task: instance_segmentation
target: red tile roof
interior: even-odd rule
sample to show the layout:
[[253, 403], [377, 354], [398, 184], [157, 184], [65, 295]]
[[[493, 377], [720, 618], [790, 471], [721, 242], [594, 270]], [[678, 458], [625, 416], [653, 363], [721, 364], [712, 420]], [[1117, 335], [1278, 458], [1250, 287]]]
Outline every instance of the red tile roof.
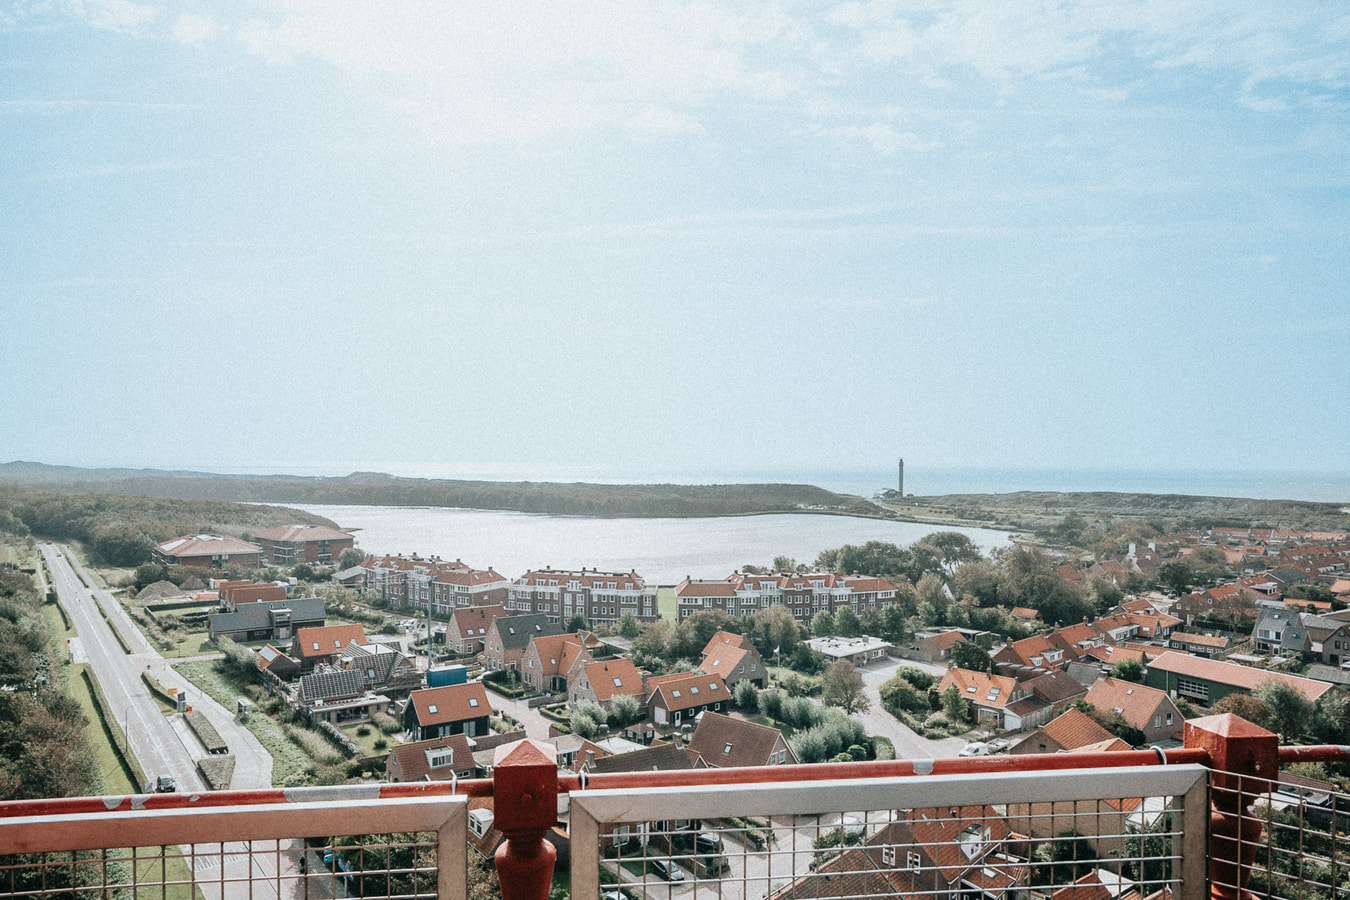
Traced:
[[1330, 683], [1245, 666], [1233, 663], [1201, 658], [1181, 651], [1172, 650], [1162, 654], [1150, 663], [1150, 671], [1161, 671], [1181, 676], [1199, 678], [1250, 691], [1269, 679], [1280, 680], [1301, 691], [1307, 699], [1315, 701], [1333, 687]]
[[255, 532], [252, 537], [276, 541], [295, 542], [350, 540], [354, 537], [349, 533], [325, 526], [292, 524], [279, 526]]
[[620, 658], [605, 661], [588, 663], [584, 668], [585, 676], [598, 700], [604, 702], [619, 696], [635, 696], [641, 699], [643, 692], [642, 675], [630, 658]]
[[457, 722], [491, 715], [492, 711], [483, 685], [479, 681], [412, 691], [409, 701], [414, 708], [418, 724], [423, 727], [433, 725]]
[[337, 653], [354, 642], [359, 645], [368, 643], [363, 627], [359, 624], [345, 624], [312, 628], [304, 628], [296, 631], [292, 647], [296, 657], [302, 660], [309, 658], [329, 656]]
[[1135, 728], [1147, 730], [1156, 709], [1168, 699], [1166, 692], [1129, 681], [1103, 676], [1090, 687], [1085, 699], [1088, 703], [1104, 711], [1119, 711], [1126, 722]]
[[[729, 694], [721, 676], [698, 673], [684, 673], [679, 675], [663, 677], [656, 685], [652, 693], [654, 699], [658, 694], [667, 710], [676, 711], [729, 700]], [[658, 679], [650, 679], [649, 685]]]
[[1070, 709], [1042, 727], [1042, 731], [1062, 747], [1070, 750], [1075, 749], [1112, 738], [1112, 734], [1080, 709]]

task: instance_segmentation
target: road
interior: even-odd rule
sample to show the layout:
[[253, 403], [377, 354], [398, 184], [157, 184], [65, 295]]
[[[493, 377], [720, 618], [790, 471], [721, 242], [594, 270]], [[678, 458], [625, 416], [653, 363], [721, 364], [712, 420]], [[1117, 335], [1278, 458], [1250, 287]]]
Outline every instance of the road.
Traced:
[[[134, 755], [149, 778], [164, 774], [174, 777], [179, 791], [196, 792], [206, 789], [195, 762], [208, 754], [179, 714], [166, 716], [141, 676], [148, 672], [163, 685], [186, 692], [188, 705], [204, 713], [225, 740], [236, 762], [231, 789], [249, 789], [271, 787], [272, 759], [255, 737], [234, 718], [234, 713], [198, 691], [161, 656], [110, 592], [92, 587], [98, 583], [62, 545], [40, 543], [40, 549], [51, 573], [52, 583], [77, 635], [70, 640], [71, 661], [89, 664]], [[208, 900], [222, 897], [222, 864], [226, 869], [222, 900], [277, 898], [274, 842], [252, 841], [248, 849], [237, 843], [196, 847], [195, 873]], [[295, 857], [281, 855], [283, 874], [295, 874]], [[124, 650], [113, 630], [114, 625], [131, 652]], [[246, 880], [250, 862], [254, 881]]]

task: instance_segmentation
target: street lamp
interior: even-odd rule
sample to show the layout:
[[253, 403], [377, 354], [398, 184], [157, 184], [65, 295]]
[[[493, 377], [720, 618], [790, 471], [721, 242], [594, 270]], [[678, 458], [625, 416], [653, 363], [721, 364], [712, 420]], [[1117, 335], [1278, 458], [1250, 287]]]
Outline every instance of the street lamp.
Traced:
[[[128, 704], [124, 712], [124, 757], [129, 757], [129, 714], [130, 710], [134, 704]], [[127, 762], [129, 766], [129, 758]]]

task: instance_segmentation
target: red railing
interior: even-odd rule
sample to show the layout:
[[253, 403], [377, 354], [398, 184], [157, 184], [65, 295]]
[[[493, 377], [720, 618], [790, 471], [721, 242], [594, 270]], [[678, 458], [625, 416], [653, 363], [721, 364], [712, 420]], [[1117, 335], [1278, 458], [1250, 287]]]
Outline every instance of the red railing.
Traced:
[[[493, 779], [452, 782], [383, 784], [339, 789], [343, 799], [364, 798], [373, 803], [439, 797], [493, 797], [495, 826], [506, 838], [496, 852], [496, 866], [504, 900], [546, 900], [554, 867], [554, 847], [544, 838], [557, 821], [558, 795], [584, 790], [617, 789], [635, 792], [663, 787], [772, 784], [780, 786], [810, 782], [924, 776], [950, 776], [1200, 764], [1210, 769], [1209, 892], [1213, 900], [1243, 900], [1263, 826], [1250, 812], [1256, 799], [1271, 794], [1281, 762], [1350, 762], [1350, 746], [1279, 747], [1277, 735], [1231, 715], [1219, 715], [1185, 722], [1183, 749], [831, 764], [827, 765], [627, 773], [586, 776], [558, 772], [552, 745], [526, 740], [497, 749]], [[130, 810], [172, 810], [251, 807], [322, 801], [322, 788], [127, 796], [118, 798], [74, 798], [0, 803], [0, 855], [38, 851], [38, 842], [28, 843], [17, 819], [54, 816], [96, 820], [100, 814]]]

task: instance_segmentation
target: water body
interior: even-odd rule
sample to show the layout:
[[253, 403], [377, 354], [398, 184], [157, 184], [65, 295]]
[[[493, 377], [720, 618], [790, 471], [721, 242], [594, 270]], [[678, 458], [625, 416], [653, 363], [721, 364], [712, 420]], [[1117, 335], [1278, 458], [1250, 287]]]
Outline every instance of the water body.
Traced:
[[650, 583], [672, 586], [686, 576], [721, 579], [746, 564], [768, 566], [776, 556], [785, 555], [808, 564], [823, 550], [874, 540], [905, 546], [936, 530], [955, 530], [968, 535], [984, 553], [1009, 544], [1007, 532], [973, 528], [948, 529], [919, 524], [827, 515], [788, 514], [723, 518], [605, 519], [443, 508], [312, 505], [291, 505], [336, 521], [343, 528], [355, 528], [358, 545], [368, 553], [438, 556], [479, 568], [492, 568], [511, 579], [537, 568], [579, 569], [584, 566], [607, 571], [636, 571]]

